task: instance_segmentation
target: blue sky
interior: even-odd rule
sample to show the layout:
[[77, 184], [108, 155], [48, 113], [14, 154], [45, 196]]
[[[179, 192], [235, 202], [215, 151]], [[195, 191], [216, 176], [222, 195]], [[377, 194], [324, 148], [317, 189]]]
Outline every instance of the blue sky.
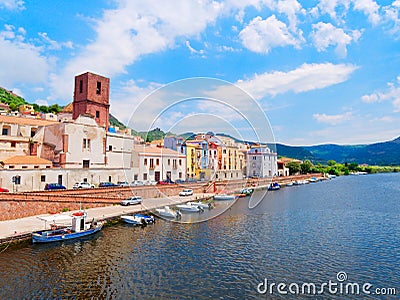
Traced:
[[[124, 122], [129, 122], [134, 129], [144, 130], [148, 128], [145, 120], [151, 120], [162, 111], [167, 102], [161, 97], [143, 100], [146, 96], [155, 91], [157, 96], [161, 96], [165, 85], [190, 77], [208, 77], [229, 82], [250, 94], [262, 110], [266, 114], [277, 142], [294, 145], [304, 145], [328, 143], [348, 144], [367, 143], [392, 139], [400, 135], [400, 1], [343, 0], [306, 1], [241, 0], [221, 1], [140, 1], [128, 0], [46, 1], [0, 0], [0, 85], [21, 95], [28, 101], [40, 104], [66, 104], [72, 101], [74, 76], [89, 71], [111, 78], [111, 112]], [[218, 119], [236, 130], [244, 125], [225, 108], [208, 101], [196, 101], [165, 110], [153, 124], [165, 130], [179, 131], [194, 130], [230, 131]], [[239, 110], [247, 110], [252, 100], [232, 99]], [[249, 138], [245, 130], [239, 135]]]

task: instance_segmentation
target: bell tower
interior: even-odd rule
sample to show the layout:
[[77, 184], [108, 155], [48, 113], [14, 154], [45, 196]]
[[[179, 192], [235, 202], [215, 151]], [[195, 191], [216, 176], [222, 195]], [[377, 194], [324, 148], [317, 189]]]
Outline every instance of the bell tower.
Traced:
[[109, 119], [109, 99], [110, 79], [90, 72], [85, 73], [75, 77], [75, 82], [73, 106], [73, 120], [77, 119], [79, 115], [85, 114], [93, 116], [99, 126], [105, 127], [108, 131]]

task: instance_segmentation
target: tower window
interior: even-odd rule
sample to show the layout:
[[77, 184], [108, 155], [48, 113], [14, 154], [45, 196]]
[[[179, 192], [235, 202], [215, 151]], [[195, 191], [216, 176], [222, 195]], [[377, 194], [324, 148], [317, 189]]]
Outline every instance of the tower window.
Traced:
[[96, 94], [100, 95], [101, 93], [101, 82], [97, 81]]
[[79, 93], [83, 93], [83, 80], [80, 80], [79, 85]]
[[100, 116], [100, 112], [98, 111], [96, 111], [96, 118], [99, 118]]

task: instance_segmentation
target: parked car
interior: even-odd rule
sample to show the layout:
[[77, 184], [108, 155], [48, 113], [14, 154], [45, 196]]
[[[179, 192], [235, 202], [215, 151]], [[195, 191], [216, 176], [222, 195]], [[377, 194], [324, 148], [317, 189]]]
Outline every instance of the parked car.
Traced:
[[123, 187], [128, 187], [129, 185], [129, 183], [125, 181], [118, 181], [117, 184], [118, 186]]
[[110, 182], [100, 182], [99, 187], [117, 187], [118, 185], [114, 183]]
[[47, 190], [57, 190], [66, 189], [66, 187], [58, 183], [50, 183], [46, 184], [44, 189]]
[[87, 182], [78, 182], [74, 184], [73, 189], [91, 188], [92, 188], [96, 187], [94, 185]]
[[142, 197], [138, 196], [135, 196], [131, 197], [122, 201], [121, 204], [121, 205], [125, 206], [139, 204], [142, 202]]
[[144, 185], [155, 185], [158, 183], [156, 181], [152, 180], [148, 180], [144, 182]]
[[180, 179], [178, 179], [176, 180], [175, 181], [176, 184], [181, 184], [185, 183], [185, 180]]
[[136, 180], [132, 182], [131, 185], [132, 186], [143, 186], [144, 185], [143, 181], [137, 180]]
[[162, 185], [173, 184], [175, 183], [170, 179], [166, 179], [166, 180], [161, 181], [160, 180], [158, 184]]
[[193, 190], [189, 189], [183, 189], [179, 194], [179, 196], [189, 196], [193, 195]]
[[0, 187], [0, 192], [9, 192], [9, 190], [5, 188]]

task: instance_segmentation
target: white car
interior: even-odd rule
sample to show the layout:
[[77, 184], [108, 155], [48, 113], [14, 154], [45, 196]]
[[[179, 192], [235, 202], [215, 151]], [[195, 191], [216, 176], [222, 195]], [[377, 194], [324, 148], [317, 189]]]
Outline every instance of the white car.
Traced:
[[94, 185], [87, 182], [78, 182], [74, 184], [73, 189], [91, 188], [92, 188], [96, 187]]
[[125, 206], [139, 204], [142, 202], [142, 197], [138, 196], [135, 196], [131, 197], [122, 201], [121, 204], [121, 205]]
[[156, 181], [152, 180], [148, 180], [144, 182], [144, 185], [155, 185], [158, 183]]
[[125, 181], [118, 181], [117, 184], [118, 186], [123, 187], [128, 187], [129, 185], [129, 183]]
[[132, 186], [143, 186], [144, 185], [143, 181], [136, 180], [132, 182], [131, 185]]
[[189, 196], [193, 195], [193, 190], [189, 189], [185, 189], [179, 193], [179, 196]]

